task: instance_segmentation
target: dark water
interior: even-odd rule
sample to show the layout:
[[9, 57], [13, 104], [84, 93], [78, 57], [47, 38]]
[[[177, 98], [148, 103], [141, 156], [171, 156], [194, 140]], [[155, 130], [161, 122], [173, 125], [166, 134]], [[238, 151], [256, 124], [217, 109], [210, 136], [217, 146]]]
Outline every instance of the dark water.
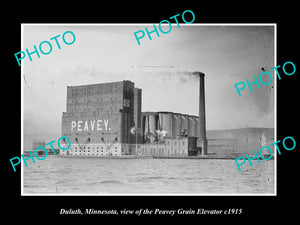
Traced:
[[154, 159], [150, 158], [132, 159], [115, 159], [101, 158], [48, 156], [45, 160], [36, 162], [35, 164], [28, 164], [28, 167], [23, 166], [23, 193], [26, 194], [128, 194], [274, 194], [274, 160], [268, 161], [263, 161], [259, 164], [255, 160], [251, 168], [247, 161], [242, 167], [242, 172], [238, 171], [234, 160], [198, 159]]

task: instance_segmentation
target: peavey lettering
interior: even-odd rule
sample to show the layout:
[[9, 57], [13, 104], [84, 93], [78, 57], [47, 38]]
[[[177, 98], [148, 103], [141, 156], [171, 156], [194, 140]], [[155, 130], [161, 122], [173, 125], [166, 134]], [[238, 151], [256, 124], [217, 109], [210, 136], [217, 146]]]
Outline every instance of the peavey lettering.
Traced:
[[82, 121], [80, 120], [76, 121], [72, 121], [71, 124], [71, 131], [87, 131], [106, 130], [110, 130], [109, 123], [109, 121], [108, 120], [100, 119], [98, 120], [90, 120]]

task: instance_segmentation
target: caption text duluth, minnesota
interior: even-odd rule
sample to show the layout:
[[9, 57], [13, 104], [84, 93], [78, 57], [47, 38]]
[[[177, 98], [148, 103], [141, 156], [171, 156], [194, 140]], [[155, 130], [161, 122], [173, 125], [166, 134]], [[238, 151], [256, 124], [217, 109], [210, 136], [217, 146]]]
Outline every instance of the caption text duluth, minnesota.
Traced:
[[60, 214], [75, 214], [84, 215], [88, 214], [107, 215], [119, 215], [119, 213], [122, 215], [146, 215], [144, 214], [153, 215], [169, 215], [173, 216], [176, 214], [180, 215], [187, 214], [240, 214], [242, 213], [242, 209], [237, 209], [219, 210], [213, 209], [207, 210], [202, 208], [194, 209], [181, 209], [175, 210], [157, 209], [159, 208], [153, 209], [143, 209], [143, 208], [135, 210], [131, 210], [127, 209], [119, 210], [112, 209], [104, 210], [95, 209], [91, 208], [89, 209], [85, 209], [85, 210], [84, 214], [80, 209], [73, 210], [75, 209], [69, 209], [67, 210], [62, 208], [61, 210], [60, 208]]

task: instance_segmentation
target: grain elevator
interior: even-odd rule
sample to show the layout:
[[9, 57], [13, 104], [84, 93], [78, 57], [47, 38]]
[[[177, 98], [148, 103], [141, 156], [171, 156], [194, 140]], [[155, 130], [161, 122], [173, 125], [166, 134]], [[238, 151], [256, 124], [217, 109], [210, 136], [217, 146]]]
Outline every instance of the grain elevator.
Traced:
[[205, 119], [205, 103], [204, 74], [200, 72], [195, 72], [191, 75], [199, 77], [199, 115], [189, 115], [176, 112], [161, 111], [155, 112], [141, 112], [142, 102], [142, 90], [135, 87], [133, 82], [129, 81], [125, 81], [85, 85], [67, 87], [67, 94], [66, 111], [62, 115], [62, 135], [66, 136], [70, 139], [72, 144], [70, 150], [60, 152], [61, 155], [92, 156], [110, 156], [133, 155], [178, 155], [189, 156], [194, 155], [207, 154], [207, 145]]

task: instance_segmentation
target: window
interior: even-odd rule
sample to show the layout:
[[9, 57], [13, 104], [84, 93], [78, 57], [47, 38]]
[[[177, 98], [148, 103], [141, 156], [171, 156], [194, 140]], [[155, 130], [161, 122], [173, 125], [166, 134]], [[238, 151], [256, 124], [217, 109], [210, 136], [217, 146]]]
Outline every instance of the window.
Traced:
[[130, 107], [130, 100], [128, 99], [124, 99], [124, 101], [123, 106], [126, 107]]

